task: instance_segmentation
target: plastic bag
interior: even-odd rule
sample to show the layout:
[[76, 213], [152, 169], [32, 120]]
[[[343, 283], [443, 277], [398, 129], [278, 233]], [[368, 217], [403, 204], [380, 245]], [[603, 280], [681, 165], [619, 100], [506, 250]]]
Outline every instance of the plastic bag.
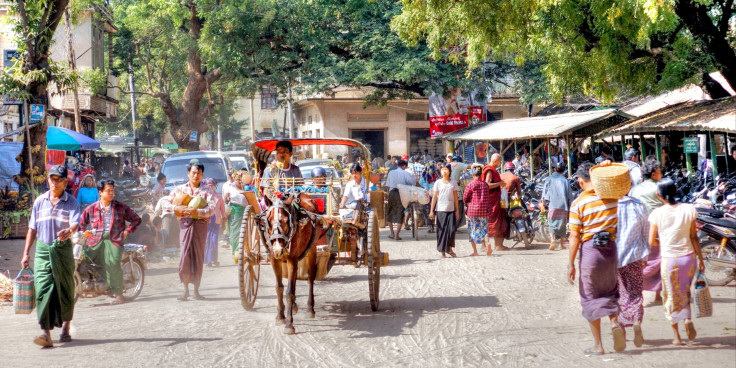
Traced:
[[712, 316], [713, 310], [712, 301], [707, 281], [703, 273], [699, 271], [695, 281], [695, 290], [693, 294], [693, 300], [696, 318], [708, 317]]
[[508, 208], [509, 206], [509, 198], [507, 189], [505, 187], [501, 189], [501, 193], [500, 202], [502, 208]]

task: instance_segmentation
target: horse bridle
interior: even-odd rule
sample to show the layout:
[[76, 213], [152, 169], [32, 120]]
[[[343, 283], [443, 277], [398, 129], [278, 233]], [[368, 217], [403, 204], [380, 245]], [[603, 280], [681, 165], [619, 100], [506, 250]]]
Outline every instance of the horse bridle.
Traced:
[[295, 211], [292, 205], [288, 205], [280, 200], [271, 205], [270, 208], [261, 215], [257, 215], [258, 219], [258, 227], [262, 235], [267, 233], [268, 217], [269, 212], [275, 209], [276, 211], [275, 216], [277, 216], [277, 220], [280, 224], [281, 208], [288, 214], [288, 222], [289, 230], [285, 235], [280, 225], [275, 229], [272, 229], [271, 235], [266, 240], [266, 245], [270, 248], [275, 240], [282, 240], [288, 244], [294, 236], [296, 232], [296, 220]]

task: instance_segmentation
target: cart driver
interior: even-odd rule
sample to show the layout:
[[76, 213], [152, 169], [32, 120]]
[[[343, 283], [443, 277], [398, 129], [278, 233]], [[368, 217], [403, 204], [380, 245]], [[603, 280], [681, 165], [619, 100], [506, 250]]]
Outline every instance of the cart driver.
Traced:
[[[274, 184], [269, 179], [277, 177], [282, 178], [302, 178], [301, 172], [297, 165], [291, 163], [291, 159], [293, 154], [293, 144], [289, 141], [279, 141], [276, 146], [276, 166], [270, 164], [264, 171], [261, 182], [261, 187], [268, 187]], [[298, 184], [301, 181], [297, 181]]]

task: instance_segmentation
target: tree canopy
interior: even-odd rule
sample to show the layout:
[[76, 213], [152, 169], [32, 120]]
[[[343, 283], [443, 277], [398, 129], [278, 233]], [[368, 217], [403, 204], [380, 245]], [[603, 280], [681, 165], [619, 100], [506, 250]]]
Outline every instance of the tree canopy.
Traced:
[[736, 86], [736, 54], [734, 50], [734, 15], [736, 11], [733, 0], [503, 0], [496, 1], [475, 0], [456, 1], [448, 0], [401, 0], [403, 12], [392, 20], [392, 29], [411, 45], [426, 42], [435, 58], [446, 58], [454, 62], [464, 62], [475, 68], [486, 60], [513, 58], [517, 63], [538, 62], [555, 97], [581, 93], [611, 100], [622, 95], [654, 93], [677, 87], [690, 82], [703, 83], [709, 72], [720, 70], [732, 86]]

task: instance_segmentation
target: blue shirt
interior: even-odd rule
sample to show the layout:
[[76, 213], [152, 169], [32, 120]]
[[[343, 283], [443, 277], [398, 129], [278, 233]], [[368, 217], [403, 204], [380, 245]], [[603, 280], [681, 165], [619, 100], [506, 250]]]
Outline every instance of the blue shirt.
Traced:
[[84, 204], [90, 204], [95, 202], [99, 200], [99, 193], [97, 189], [93, 187], [94, 188], [81, 187], [78, 192], [77, 197], [78, 202]]
[[618, 218], [616, 244], [618, 259], [618, 267], [620, 268], [632, 263], [646, 258], [649, 253], [649, 246], [648, 241], [649, 227], [647, 207], [639, 200], [629, 196], [625, 196], [618, 201], [618, 210], [617, 214]]
[[50, 198], [51, 193], [48, 191], [37, 198], [34, 203], [29, 222], [29, 228], [37, 231], [36, 236], [38, 240], [50, 245], [56, 237], [58, 231], [65, 229], [75, 224], [79, 224], [80, 217], [78, 201], [72, 196], [65, 191], [56, 206], [52, 205]]
[[563, 209], [570, 212], [570, 206], [573, 200], [570, 184], [566, 177], [558, 173], [554, 173], [549, 177], [547, 178], [544, 184], [542, 198], [545, 202], [545, 206], [549, 209]]

